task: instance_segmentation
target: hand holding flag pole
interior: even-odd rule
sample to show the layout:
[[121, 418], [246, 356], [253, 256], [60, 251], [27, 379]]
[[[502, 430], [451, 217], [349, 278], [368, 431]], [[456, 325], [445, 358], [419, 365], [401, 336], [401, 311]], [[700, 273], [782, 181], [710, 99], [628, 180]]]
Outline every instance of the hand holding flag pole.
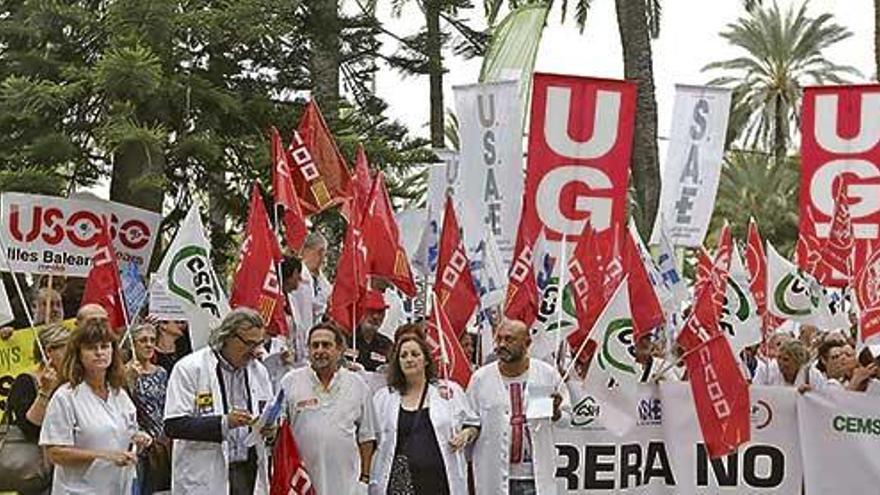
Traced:
[[12, 268], [6, 253], [8, 252], [2, 235], [0, 235], [0, 250], [2, 250], [2, 258], [7, 270], [10, 274], [19, 297], [25, 314], [31, 329], [34, 333], [34, 340], [37, 345], [40, 355], [41, 361], [44, 363], [48, 363], [48, 356], [37, 334], [37, 331], [35, 327], [33, 317], [18, 280]]

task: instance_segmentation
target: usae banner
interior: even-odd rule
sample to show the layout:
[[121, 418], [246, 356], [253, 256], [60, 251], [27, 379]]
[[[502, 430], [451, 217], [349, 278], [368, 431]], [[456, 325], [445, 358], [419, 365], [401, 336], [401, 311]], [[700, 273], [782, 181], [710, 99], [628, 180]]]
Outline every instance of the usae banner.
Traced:
[[664, 220], [667, 233], [674, 246], [700, 247], [705, 237], [713, 211], [720, 175], [732, 91], [723, 88], [677, 85], [665, 170], [662, 180], [660, 209], [654, 229], [651, 244], [659, 243], [659, 222]]
[[134, 264], [141, 275], [145, 275], [149, 264], [151, 254], [158, 235], [158, 229], [161, 216], [156, 213], [110, 201], [74, 199], [17, 193], [4, 193], [0, 202], [0, 232], [12, 270], [18, 272], [48, 274], [60, 274], [77, 277], [87, 277], [105, 216], [109, 221], [113, 247], [119, 260]]

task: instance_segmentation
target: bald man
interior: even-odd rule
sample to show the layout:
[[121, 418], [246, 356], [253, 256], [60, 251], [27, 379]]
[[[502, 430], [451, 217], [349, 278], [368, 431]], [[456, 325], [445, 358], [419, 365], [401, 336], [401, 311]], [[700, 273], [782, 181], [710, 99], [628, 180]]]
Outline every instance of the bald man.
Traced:
[[[567, 421], [570, 407], [567, 387], [560, 386], [561, 377], [551, 365], [529, 356], [531, 340], [527, 326], [521, 320], [502, 319], [495, 331], [495, 352], [498, 361], [483, 366], [473, 376], [468, 388], [468, 394], [479, 417], [467, 422], [481, 429], [474, 446], [473, 455], [476, 491], [479, 495], [521, 495], [533, 493], [544, 495], [556, 493], [554, 424]], [[528, 403], [548, 394], [549, 390], [557, 390], [552, 394], [553, 408], [551, 417], [526, 417]]]
[[89, 303], [80, 307], [76, 315], [76, 325], [79, 326], [92, 319], [102, 319], [106, 320], [109, 319], [109, 314], [103, 306], [95, 303]]

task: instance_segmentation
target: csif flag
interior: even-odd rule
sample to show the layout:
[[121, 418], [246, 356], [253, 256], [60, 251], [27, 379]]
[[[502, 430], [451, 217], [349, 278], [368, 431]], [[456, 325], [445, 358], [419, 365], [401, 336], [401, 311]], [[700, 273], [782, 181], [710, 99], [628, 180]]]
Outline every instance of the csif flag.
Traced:
[[271, 131], [271, 157], [273, 166], [272, 173], [272, 186], [276, 211], [280, 209], [280, 219], [284, 226], [284, 239], [289, 249], [294, 252], [299, 252], [308, 232], [300, 202], [293, 184], [290, 163], [290, 158], [282, 143], [281, 137], [277, 129], [273, 127]]
[[276, 238], [271, 228], [259, 185], [256, 181], [251, 189], [250, 209], [246, 227], [245, 237], [240, 248], [240, 260], [234, 276], [230, 304], [233, 308], [242, 306], [251, 308], [260, 313], [270, 335], [287, 335], [289, 331], [285, 310], [286, 297], [283, 292], [277, 270], [277, 264], [282, 260], [282, 254]]
[[822, 306], [823, 298], [821, 286], [813, 276], [799, 269], [792, 263], [780, 255], [768, 241], [767, 246], [767, 305], [769, 313], [780, 318], [803, 323], [815, 324], [821, 328], [825, 328], [826, 316]]
[[342, 204], [351, 198], [351, 181], [349, 172], [344, 160], [315, 101], [311, 100], [306, 106], [289, 148], [289, 153], [292, 163], [292, 175], [293, 183], [303, 211], [307, 217], [337, 205]]
[[448, 318], [455, 335], [460, 336], [465, 330], [468, 322], [479, 305], [480, 299], [475, 286], [464, 244], [460, 235], [460, 230], [451, 196], [447, 196], [440, 242], [438, 261], [434, 289], [438, 305]]
[[198, 205], [194, 202], [187, 213], [163, 259], [155, 276], [159, 284], [167, 288], [168, 294], [173, 301], [182, 308], [189, 323], [190, 337], [193, 351], [207, 345], [210, 330], [216, 326], [229, 311], [228, 299], [221, 286], [212, 264], [210, 244], [208, 240], [200, 217]]
[[81, 301], [81, 305], [92, 303], [101, 305], [107, 311], [111, 328], [116, 330], [125, 328], [126, 324], [124, 301], [122, 294], [122, 284], [120, 278], [116, 255], [112, 245], [107, 219], [104, 219], [98, 233], [98, 237], [96, 245], [96, 250], [92, 258], [92, 264], [86, 280], [85, 287]]
[[737, 245], [733, 244], [725, 297], [720, 319], [720, 327], [727, 336], [734, 352], [739, 354], [745, 347], [762, 342], [761, 320], [758, 314], [756, 303], [749, 287], [750, 276], [743, 263]]

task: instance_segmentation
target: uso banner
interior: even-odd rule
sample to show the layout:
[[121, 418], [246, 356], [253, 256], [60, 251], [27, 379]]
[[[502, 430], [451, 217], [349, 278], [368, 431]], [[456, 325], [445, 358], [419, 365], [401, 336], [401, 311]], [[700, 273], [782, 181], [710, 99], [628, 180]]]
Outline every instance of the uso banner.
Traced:
[[688, 383], [671, 382], [660, 385], [640, 385], [636, 426], [621, 438], [595, 425], [603, 407], [591, 396], [573, 397], [573, 413], [571, 425], [556, 431], [558, 493], [579, 494], [712, 494], [800, 494], [802, 470], [796, 422], [796, 391], [784, 388], [752, 387], [751, 396], [752, 441], [726, 457], [711, 461], [703, 444]]
[[[812, 247], [812, 256], [821, 255], [816, 248], [828, 237], [834, 212], [835, 192], [842, 186], [848, 201], [854, 236], [856, 269], [864, 265], [870, 254], [872, 244], [875, 251], [880, 247], [880, 141], [880, 85], [808, 87], [804, 91], [802, 122], [800, 209], [799, 235], [805, 242], [799, 243], [798, 259], [802, 268], [806, 268], [808, 247]], [[847, 281], [825, 263], [821, 263], [815, 276], [825, 285], [844, 286]]]
[[659, 243], [659, 222], [665, 221], [668, 236], [675, 246], [698, 247], [702, 245], [713, 211], [721, 170], [731, 97], [731, 90], [725, 88], [676, 85], [676, 90], [667, 156], [662, 182], [660, 209], [651, 239], [652, 244]]
[[0, 222], [6, 254], [13, 271], [46, 274], [50, 273], [81, 277], [87, 277], [104, 216], [110, 220], [113, 245], [119, 260], [134, 264], [141, 275], [146, 275], [151, 254], [158, 235], [158, 228], [161, 218], [159, 214], [114, 202], [64, 198], [14, 193], [4, 193], [0, 199]]
[[487, 233], [491, 233], [494, 237], [506, 267], [510, 264], [515, 244], [523, 191], [521, 122], [517, 81], [501, 82], [454, 87], [457, 114], [460, 124], [461, 148], [460, 152], [461, 180], [458, 192], [460, 203], [465, 210], [458, 210], [464, 232], [464, 238], [469, 250], [486, 241]]
[[845, 494], [857, 494], [873, 492], [880, 484], [880, 406], [880, 397], [871, 393], [858, 393], [841, 390], [828, 390], [821, 393], [807, 393], [798, 398], [798, 423], [801, 433], [806, 489], [806, 495]]
[[[525, 188], [523, 198], [522, 221], [527, 232], [539, 232], [543, 227], [552, 253], [560, 252], [555, 245], [564, 235], [569, 243], [577, 241], [588, 218], [600, 236], [608, 236], [607, 243], [613, 235], [613, 227], [625, 228], [625, 215], [635, 113], [636, 84], [623, 81], [536, 73], [534, 79]], [[530, 245], [535, 239], [524, 239]]]

